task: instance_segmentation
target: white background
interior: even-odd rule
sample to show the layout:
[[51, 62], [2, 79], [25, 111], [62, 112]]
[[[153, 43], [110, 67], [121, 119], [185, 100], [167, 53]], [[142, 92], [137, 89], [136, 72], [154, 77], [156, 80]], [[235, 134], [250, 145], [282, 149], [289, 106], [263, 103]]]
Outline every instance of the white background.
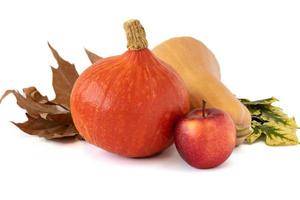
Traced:
[[[188, 35], [200, 39], [215, 53], [221, 65], [223, 82], [238, 96], [253, 99], [275, 96], [281, 100], [278, 104], [297, 119], [300, 125], [299, 91], [300, 43], [300, 6], [296, 0], [248, 1], [237, 0], [177, 1], [115, 1], [111, 0], [101, 1], [66, 1], [0, 0], [0, 94], [7, 89], [20, 89], [33, 85], [53, 99], [54, 95], [51, 86], [51, 73], [49, 65], [56, 65], [47, 46], [47, 40], [58, 50], [64, 58], [76, 64], [78, 70], [81, 72], [90, 64], [82, 49], [85, 47], [105, 57], [119, 54], [125, 51], [126, 43], [122, 23], [129, 18], [138, 18], [144, 25], [151, 48], [162, 41], [174, 36]], [[8, 121], [25, 121], [24, 111], [17, 107], [14, 98], [10, 95], [0, 106], [0, 200], [21, 199], [88, 199], [230, 199], [299, 199], [300, 161], [300, 146], [282, 147], [270, 147], [261, 142], [253, 145], [243, 145], [236, 149], [225, 164], [213, 170], [201, 170], [193, 169], [183, 162], [173, 147], [156, 157], [148, 159], [130, 159], [112, 155], [84, 142], [53, 142], [24, 134]]]

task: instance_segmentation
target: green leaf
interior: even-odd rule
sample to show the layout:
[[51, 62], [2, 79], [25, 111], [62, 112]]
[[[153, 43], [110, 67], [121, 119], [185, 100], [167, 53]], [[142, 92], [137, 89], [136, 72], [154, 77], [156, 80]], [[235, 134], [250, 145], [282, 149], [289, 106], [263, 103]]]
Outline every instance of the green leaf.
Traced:
[[299, 144], [298, 137], [297, 139], [296, 131], [298, 127], [294, 118], [290, 118], [281, 108], [271, 105], [278, 100], [274, 97], [269, 98], [255, 101], [251, 101], [247, 99], [241, 99], [241, 101], [249, 110], [252, 116], [252, 126], [253, 132], [247, 137], [246, 141], [251, 144], [258, 140], [260, 138], [265, 137], [265, 141], [267, 145], [275, 146], [286, 145], [292, 145]]
[[259, 116], [263, 113], [261, 113], [261, 109], [256, 107], [251, 106], [251, 108], [249, 105], [248, 109], [250, 112], [252, 116]]
[[296, 126], [296, 125], [295, 121], [291, 118], [288, 117], [287, 114], [284, 113], [281, 108], [273, 106], [267, 106], [262, 109], [261, 118], [262, 119], [266, 121], [273, 121], [280, 124], [284, 126], [290, 126], [295, 128]]
[[287, 126], [282, 126], [277, 123], [273, 122], [275, 121], [269, 121], [271, 122], [264, 123], [261, 127], [262, 131], [265, 133], [266, 137], [266, 144], [273, 146], [284, 145], [290, 145], [297, 144], [299, 143], [297, 137], [295, 133], [295, 128], [291, 128]]
[[240, 99], [243, 104], [246, 105], [269, 105], [279, 100], [274, 97], [272, 97], [270, 98], [263, 99], [261, 100], [251, 101], [247, 99]]
[[253, 131], [246, 139], [247, 142], [251, 144], [255, 142], [256, 140], [260, 138], [262, 134], [262, 130], [258, 127], [261, 125], [260, 123], [256, 121], [252, 121], [252, 127]]

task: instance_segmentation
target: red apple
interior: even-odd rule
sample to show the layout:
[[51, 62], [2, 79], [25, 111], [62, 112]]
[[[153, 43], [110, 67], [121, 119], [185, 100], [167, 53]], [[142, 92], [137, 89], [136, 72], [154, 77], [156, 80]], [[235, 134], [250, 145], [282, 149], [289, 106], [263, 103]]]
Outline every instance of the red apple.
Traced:
[[234, 123], [231, 118], [228, 114], [220, 110], [216, 109], [207, 109], [197, 109], [189, 113], [186, 117], [179, 121], [176, 127], [175, 132], [175, 144], [178, 151], [182, 158], [190, 165], [197, 168], [212, 168], [217, 166], [221, 164], [229, 157], [233, 150], [235, 146], [236, 142], [236, 131]]

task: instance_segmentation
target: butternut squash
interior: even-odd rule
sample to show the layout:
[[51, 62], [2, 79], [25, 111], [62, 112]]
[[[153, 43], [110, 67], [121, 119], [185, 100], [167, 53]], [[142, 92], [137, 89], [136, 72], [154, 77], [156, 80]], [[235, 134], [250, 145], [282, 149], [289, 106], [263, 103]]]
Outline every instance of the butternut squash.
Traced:
[[220, 67], [213, 53], [201, 42], [191, 37], [179, 37], [175, 38], [172, 38], [160, 44], [153, 49], [154, 54], [167, 63], [179, 74], [185, 83], [190, 95], [191, 107], [193, 108], [201, 106], [203, 99], [207, 102], [208, 106], [220, 109], [228, 113], [235, 123], [237, 131], [237, 144], [241, 144], [251, 132], [251, 115], [247, 108], [242, 104], [220, 80]]

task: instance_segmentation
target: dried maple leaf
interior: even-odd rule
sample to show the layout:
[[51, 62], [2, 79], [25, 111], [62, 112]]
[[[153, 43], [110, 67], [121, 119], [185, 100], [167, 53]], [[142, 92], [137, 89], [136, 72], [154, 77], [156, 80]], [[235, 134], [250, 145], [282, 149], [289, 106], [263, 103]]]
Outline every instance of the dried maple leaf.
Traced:
[[44, 119], [40, 117], [36, 118], [31, 117], [28, 113], [27, 115], [28, 121], [21, 123], [12, 123], [15, 125], [23, 131], [31, 135], [35, 135], [46, 138], [47, 139], [55, 139], [59, 138], [72, 137], [77, 135], [78, 134], [76, 129], [74, 125], [72, 124], [66, 123], [62, 123], [58, 121], [53, 121]]
[[[30, 97], [25, 97], [15, 90], [7, 90], [4, 94], [0, 100], [0, 103], [7, 95], [12, 94], [16, 97], [17, 101], [17, 104], [22, 108], [26, 110], [28, 114], [29, 114], [32, 116], [36, 116], [46, 114], [56, 114], [67, 113], [68, 111], [62, 107], [58, 105], [49, 105], [44, 103], [40, 103], [35, 101]], [[26, 89], [27, 88], [23, 89], [26, 90]]]
[[53, 47], [49, 44], [48, 44], [59, 66], [57, 69], [52, 67], [53, 81], [53, 86], [56, 96], [55, 100], [49, 101], [48, 96], [44, 96], [34, 87], [23, 88], [24, 95], [15, 90], [7, 90], [0, 99], [0, 103], [7, 95], [12, 94], [16, 97], [17, 103], [21, 108], [25, 109], [28, 120], [22, 123], [12, 123], [23, 131], [31, 135], [35, 135], [49, 139], [53, 139], [69, 137], [75, 137], [79, 139], [82, 139], [75, 127], [70, 113], [69, 104], [70, 94], [74, 83], [78, 77], [78, 73], [74, 65], [63, 59]]
[[53, 77], [52, 83], [56, 96], [56, 98], [52, 101], [56, 103], [63, 105], [65, 108], [70, 109], [70, 101], [69, 103], [71, 91], [75, 82], [79, 75], [78, 74], [74, 65], [63, 59], [53, 47], [48, 43], [53, 55], [55, 58], [58, 64], [58, 68], [56, 69], [52, 67], [51, 66]]
[[99, 60], [103, 58], [98, 55], [92, 52], [87, 49], [85, 49], [85, 51], [88, 57], [92, 64], [93, 64]]
[[41, 93], [34, 87], [27, 87], [29, 88], [24, 88], [23, 91], [24, 93], [27, 98], [31, 98], [34, 101], [38, 103], [40, 103], [44, 104], [48, 102], [49, 102], [48, 97], [46, 96], [41, 95]]
[[0, 100], [0, 103], [7, 95], [12, 94], [16, 97], [18, 105], [22, 108], [26, 110], [26, 115], [28, 120], [22, 123], [18, 123], [12, 122], [12, 123], [25, 132], [32, 135], [37, 135], [43, 137], [47, 139], [53, 139], [65, 137], [72, 137], [78, 135], [78, 132], [74, 126], [70, 112], [60, 105], [56, 105], [49, 101], [47, 97], [40, 94], [40, 93], [35, 87], [23, 88], [25, 96], [14, 90], [7, 90], [4, 94]]

